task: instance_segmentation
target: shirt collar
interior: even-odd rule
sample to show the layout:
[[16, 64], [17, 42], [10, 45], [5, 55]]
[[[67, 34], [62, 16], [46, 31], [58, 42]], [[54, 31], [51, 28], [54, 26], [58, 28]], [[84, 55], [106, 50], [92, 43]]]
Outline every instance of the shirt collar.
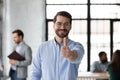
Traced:
[[[57, 42], [54, 37], [53, 43], [55, 46], [59, 45], [63, 46], [63, 43], [59, 44]], [[70, 43], [70, 39], [67, 39], [67, 45], [71, 44]]]
[[[99, 62], [100, 64], [104, 64], [100, 61]], [[105, 64], [109, 63], [107, 62], [103, 63]]]
[[20, 46], [26, 42], [22, 41], [18, 44], [16, 45], [19, 46]]

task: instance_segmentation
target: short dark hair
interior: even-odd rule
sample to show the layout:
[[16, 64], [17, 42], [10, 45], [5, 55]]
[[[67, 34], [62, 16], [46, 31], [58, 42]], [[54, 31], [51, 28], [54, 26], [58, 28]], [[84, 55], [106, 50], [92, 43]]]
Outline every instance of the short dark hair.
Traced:
[[99, 53], [99, 57], [100, 57], [104, 54], [106, 54], [106, 52], [102, 51]]
[[66, 17], [70, 19], [70, 25], [72, 22], [72, 18], [71, 14], [65, 11], [60, 11], [59, 13], [58, 11], [53, 20], [54, 24], [55, 23], [57, 18], [57, 16], [62, 16]]
[[24, 34], [22, 30], [18, 29], [17, 29], [12, 32], [13, 34], [16, 33], [19, 35], [17, 36], [22, 36], [22, 40], [24, 38]]

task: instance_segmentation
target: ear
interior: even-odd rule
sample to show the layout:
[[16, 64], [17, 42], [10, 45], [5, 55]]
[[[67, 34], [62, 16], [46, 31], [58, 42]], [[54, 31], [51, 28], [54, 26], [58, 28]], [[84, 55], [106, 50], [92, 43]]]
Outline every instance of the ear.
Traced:
[[19, 36], [21, 40], [23, 40], [22, 36]]
[[53, 28], [55, 28], [55, 23], [53, 23]]
[[70, 30], [72, 29], [72, 24], [71, 23], [69, 31]]

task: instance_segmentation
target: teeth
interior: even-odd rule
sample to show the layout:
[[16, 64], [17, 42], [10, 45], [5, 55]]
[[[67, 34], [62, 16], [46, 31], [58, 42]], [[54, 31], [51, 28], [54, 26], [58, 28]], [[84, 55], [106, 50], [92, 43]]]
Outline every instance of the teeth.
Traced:
[[66, 31], [62, 31], [60, 32], [64, 32]]

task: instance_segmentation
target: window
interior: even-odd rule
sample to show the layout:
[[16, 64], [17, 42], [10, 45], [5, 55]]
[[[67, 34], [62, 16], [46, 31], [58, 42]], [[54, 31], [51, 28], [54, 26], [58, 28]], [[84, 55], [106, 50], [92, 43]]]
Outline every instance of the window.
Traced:
[[[53, 1], [55, 3], [51, 3], [51, 1], [47, 0], [46, 11], [48, 28], [48, 39], [49, 39], [53, 38], [55, 33], [54, 32], [53, 28], [53, 24], [52, 20], [54, 16], [57, 12], [61, 10], [64, 11], [64, 10], [69, 12], [70, 13], [71, 13], [73, 19], [72, 22], [72, 30], [70, 32], [69, 38], [75, 41], [79, 42], [84, 46], [85, 50], [85, 54], [82, 61], [80, 66], [79, 71], [87, 71], [87, 21], [83, 19], [86, 19], [87, 17], [87, 5], [83, 5], [86, 4], [87, 1], [83, 0], [79, 1], [81, 0], [75, 0], [77, 1], [72, 0], [70, 1], [66, 0], [60, 1], [62, 0], [55, 1], [57, 0]], [[80, 5], [78, 4], [82, 3], [82, 5]], [[73, 38], [74, 36], [74, 40]]]
[[91, 8], [91, 18], [109, 18], [113, 19], [116, 18], [120, 18], [120, 6], [116, 5], [92, 5]]
[[107, 54], [108, 59], [110, 62], [110, 24], [108, 23], [111, 23], [107, 20], [99, 20], [95, 21], [97, 20], [92, 20], [91, 23], [91, 65], [94, 61], [99, 60], [98, 54], [100, 53], [98, 52], [105, 51]]
[[119, 38], [120, 30], [120, 21], [115, 21], [113, 24], [113, 51], [117, 50], [115, 49], [120, 49], [120, 36]]
[[[46, 0], [46, 10], [47, 32], [47, 39], [50, 39], [54, 37], [54, 32], [52, 26], [53, 28], [53, 23], [52, 21], [55, 14], [59, 11], [63, 10], [67, 11], [71, 14], [73, 18], [72, 23], [72, 29], [69, 36], [72, 40], [80, 42], [84, 47], [85, 49], [85, 54], [81, 63], [79, 67], [79, 71], [88, 71], [90, 70], [90, 66], [94, 61], [99, 60], [98, 54], [100, 51], [104, 51], [108, 54], [107, 55], [109, 62], [111, 59], [111, 55], [115, 49], [119, 48], [120, 42], [118, 37], [120, 30], [119, 32], [120, 20], [120, 0], [74, 0], [56, 0], [50, 1], [52, 0]], [[115, 21], [118, 20], [118, 22]]]

